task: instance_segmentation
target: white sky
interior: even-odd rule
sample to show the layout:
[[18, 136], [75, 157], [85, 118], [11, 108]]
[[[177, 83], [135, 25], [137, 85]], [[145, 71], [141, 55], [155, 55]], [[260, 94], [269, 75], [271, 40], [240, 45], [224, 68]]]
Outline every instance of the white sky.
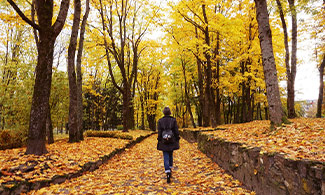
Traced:
[[295, 100], [317, 100], [318, 98], [319, 84], [319, 72], [316, 64], [315, 57], [313, 57], [313, 47], [312, 43], [307, 40], [299, 44], [303, 45], [303, 48], [299, 48], [297, 53], [297, 57], [303, 61], [297, 67], [297, 73], [295, 83], [295, 93], [296, 97]]

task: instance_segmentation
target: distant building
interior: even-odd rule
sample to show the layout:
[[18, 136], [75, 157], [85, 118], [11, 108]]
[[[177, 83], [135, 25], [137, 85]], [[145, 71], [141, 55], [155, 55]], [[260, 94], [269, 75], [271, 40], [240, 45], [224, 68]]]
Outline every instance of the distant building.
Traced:
[[306, 100], [306, 104], [307, 108], [309, 108], [315, 105], [317, 105], [317, 100]]
[[304, 117], [315, 117], [317, 108], [317, 100], [307, 100], [303, 101], [304, 103], [302, 105], [304, 112]]

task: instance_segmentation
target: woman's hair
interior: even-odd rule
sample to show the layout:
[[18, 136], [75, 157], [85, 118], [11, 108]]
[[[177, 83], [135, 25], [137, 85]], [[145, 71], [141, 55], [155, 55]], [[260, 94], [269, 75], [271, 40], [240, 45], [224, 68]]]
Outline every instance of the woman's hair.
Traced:
[[167, 114], [168, 116], [171, 115], [171, 112], [169, 107], [165, 107], [163, 111], [163, 113], [166, 117]]

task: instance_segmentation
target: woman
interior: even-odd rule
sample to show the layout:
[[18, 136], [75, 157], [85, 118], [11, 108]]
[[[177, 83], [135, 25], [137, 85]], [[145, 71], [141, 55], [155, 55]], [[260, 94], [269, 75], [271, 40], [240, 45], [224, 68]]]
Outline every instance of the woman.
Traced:
[[[171, 175], [171, 170], [173, 167], [173, 151], [178, 149], [180, 148], [179, 144], [179, 140], [180, 138], [177, 123], [175, 118], [171, 116], [171, 112], [169, 108], [169, 107], [165, 107], [163, 111], [164, 117], [158, 120], [158, 140], [157, 149], [161, 151], [163, 151], [164, 163], [165, 172], [167, 175], [167, 183], [170, 183]], [[167, 133], [165, 132], [172, 132], [171, 135], [170, 141], [166, 141], [166, 139], [164, 139], [164, 135], [166, 137]]]

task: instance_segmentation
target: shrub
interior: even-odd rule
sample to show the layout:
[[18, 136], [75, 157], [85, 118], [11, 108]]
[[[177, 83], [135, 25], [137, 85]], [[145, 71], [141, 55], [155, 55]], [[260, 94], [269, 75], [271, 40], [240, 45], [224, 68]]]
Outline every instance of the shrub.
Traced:
[[117, 125], [117, 130], [123, 130], [123, 125]]
[[22, 130], [11, 130], [5, 129], [7, 130], [1, 130], [0, 133], [0, 150], [10, 149], [14, 148], [21, 147], [26, 144], [27, 136], [27, 132], [26, 132]]
[[104, 137], [113, 138], [124, 139], [131, 140], [134, 138], [131, 136], [126, 134], [120, 133], [122, 132], [110, 131], [97, 131], [89, 130], [91, 131], [86, 131], [85, 134], [86, 137]]
[[10, 139], [13, 139], [11, 131], [6, 129], [7, 130], [4, 130], [0, 131], [0, 139], [1, 143], [6, 143], [8, 142], [12, 140]]

